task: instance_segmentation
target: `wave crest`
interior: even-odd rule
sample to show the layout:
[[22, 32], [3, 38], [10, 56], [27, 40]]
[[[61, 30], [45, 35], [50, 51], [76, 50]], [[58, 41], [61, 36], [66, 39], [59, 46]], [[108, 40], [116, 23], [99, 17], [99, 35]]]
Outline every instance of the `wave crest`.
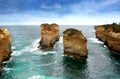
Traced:
[[45, 79], [45, 76], [41, 76], [37, 75], [39, 76], [34, 76], [27, 78], [30, 79]]

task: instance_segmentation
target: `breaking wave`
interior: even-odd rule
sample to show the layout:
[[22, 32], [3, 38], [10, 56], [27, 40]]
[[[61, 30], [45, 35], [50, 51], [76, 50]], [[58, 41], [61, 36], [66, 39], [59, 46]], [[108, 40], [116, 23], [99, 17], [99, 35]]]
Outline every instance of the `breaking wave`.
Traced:
[[90, 38], [87, 40], [89, 40], [95, 43], [104, 43], [100, 41], [96, 38]]
[[[13, 52], [11, 55], [14, 56], [19, 56], [23, 54], [24, 52], [28, 52], [34, 54], [38, 54], [42, 55], [53, 54], [57, 52], [53, 50], [51, 51], [42, 51], [42, 50], [38, 48], [39, 44], [40, 38], [36, 40], [31, 44], [32, 45], [26, 46], [24, 49], [20, 50], [15, 50], [13, 49], [16, 49], [16, 47], [12, 47], [13, 50], [14, 50]], [[59, 41], [56, 43], [61, 43], [59, 44], [63, 43], [63, 37], [60, 37]]]
[[41, 76], [37, 75], [39, 76], [34, 76], [27, 78], [30, 79], [45, 79], [45, 76]]

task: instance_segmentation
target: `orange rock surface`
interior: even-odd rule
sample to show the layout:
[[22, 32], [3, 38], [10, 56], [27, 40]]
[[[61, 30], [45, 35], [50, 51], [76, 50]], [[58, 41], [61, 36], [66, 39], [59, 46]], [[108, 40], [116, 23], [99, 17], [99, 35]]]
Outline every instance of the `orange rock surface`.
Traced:
[[59, 40], [59, 26], [56, 24], [42, 24], [41, 27], [41, 38], [40, 45], [41, 49], [48, 50], [49, 50], [53, 49], [55, 42]]
[[9, 60], [11, 52], [13, 52], [11, 50], [11, 46], [12, 40], [11, 36], [8, 30], [6, 29], [0, 29], [0, 66], [2, 66], [2, 62], [5, 61]]
[[96, 29], [96, 37], [105, 43], [109, 49], [115, 51], [115, 52], [113, 53], [120, 54], [120, 33], [113, 32], [113, 29], [110, 27], [106, 29], [104, 28], [106, 27], [101, 26], [97, 26]]
[[86, 36], [85, 38], [81, 31], [79, 31], [75, 29], [68, 29], [64, 31], [63, 36], [64, 49], [64, 53], [65, 55], [73, 57], [77, 59], [86, 59], [88, 55], [87, 42]]

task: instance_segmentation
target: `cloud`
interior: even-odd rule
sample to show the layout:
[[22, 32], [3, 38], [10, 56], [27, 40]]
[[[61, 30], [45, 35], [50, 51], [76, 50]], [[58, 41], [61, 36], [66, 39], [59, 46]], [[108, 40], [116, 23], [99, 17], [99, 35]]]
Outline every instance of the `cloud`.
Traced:
[[[43, 12], [37, 12], [37, 14], [35, 13], [37, 11], [30, 13], [31, 12], [20, 14], [14, 14], [4, 15], [0, 16], [1, 17], [0, 20], [0, 24], [4, 24], [13, 25], [11, 24], [15, 25], [13, 24], [20, 25], [40, 25], [42, 23], [58, 23], [60, 25], [89, 25], [104, 24], [108, 23], [117, 22], [117, 24], [120, 20], [119, 16], [118, 18], [119, 14], [117, 13], [112, 13], [114, 12], [103, 14], [95, 15], [94, 16], [88, 15], [85, 16], [81, 15], [69, 14], [65, 16], [61, 16], [57, 14], [51, 12], [51, 13], [48, 14], [50, 15], [47, 15]], [[114, 14], [116, 15], [113, 15]]]
[[[109, 8], [113, 7], [113, 6], [117, 4], [115, 3], [120, 3], [120, 1], [118, 0], [111, 0], [113, 1], [109, 0], [102, 0], [99, 2], [98, 2], [95, 0], [88, 0], [75, 4], [70, 5], [69, 8], [71, 9], [72, 13], [84, 14], [88, 14], [99, 13], [104, 13], [101, 11], [105, 11], [108, 12]], [[113, 8], [117, 8], [119, 7], [115, 7]]]
[[115, 22], [119, 22], [120, 20], [120, 11], [118, 10], [109, 10], [112, 8], [118, 9], [119, 7], [115, 4], [118, 4], [120, 1], [118, 0], [89, 0], [85, 0], [81, 2], [64, 5], [62, 5], [58, 3], [54, 3], [53, 5], [42, 4], [38, 7], [45, 10], [34, 10], [20, 13], [16, 12], [17, 13], [7, 14], [1, 14], [0, 17], [0, 24], [31, 24], [40, 25], [42, 23], [56, 23], [64, 25], [82, 25], [86, 25], [103, 24]]
[[48, 10], [51, 9], [58, 9], [62, 8], [62, 5], [55, 3], [57, 4], [50, 5], [42, 4], [41, 3], [40, 8]]

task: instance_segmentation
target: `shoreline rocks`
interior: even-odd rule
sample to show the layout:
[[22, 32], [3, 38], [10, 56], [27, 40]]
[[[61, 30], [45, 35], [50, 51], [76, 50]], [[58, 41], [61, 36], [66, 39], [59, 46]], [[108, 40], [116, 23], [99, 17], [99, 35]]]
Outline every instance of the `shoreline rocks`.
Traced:
[[85, 38], [81, 31], [71, 28], [72, 29], [68, 29], [63, 32], [63, 36], [64, 50], [64, 54], [68, 56], [73, 57], [76, 59], [86, 59], [88, 56], [87, 41], [86, 36]]
[[8, 61], [9, 60], [11, 56], [12, 50], [11, 51], [12, 38], [9, 31], [6, 29], [0, 29], [0, 68], [2, 68], [3, 64], [4, 61]]
[[115, 27], [116, 28], [120, 27], [116, 25], [112, 26], [114, 25], [110, 25], [106, 26], [102, 25], [100, 26], [96, 26], [96, 30], [95, 35], [96, 33], [96, 38], [97, 38], [102, 41], [103, 41], [106, 46], [111, 50], [112, 50], [114, 54], [119, 55], [120, 55], [120, 32], [117, 31], [119, 30], [118, 28], [116, 33]]
[[41, 37], [39, 49], [40, 48], [44, 50], [49, 50], [53, 49], [55, 42], [57, 42], [59, 39], [59, 25], [55, 24], [41, 24]]

